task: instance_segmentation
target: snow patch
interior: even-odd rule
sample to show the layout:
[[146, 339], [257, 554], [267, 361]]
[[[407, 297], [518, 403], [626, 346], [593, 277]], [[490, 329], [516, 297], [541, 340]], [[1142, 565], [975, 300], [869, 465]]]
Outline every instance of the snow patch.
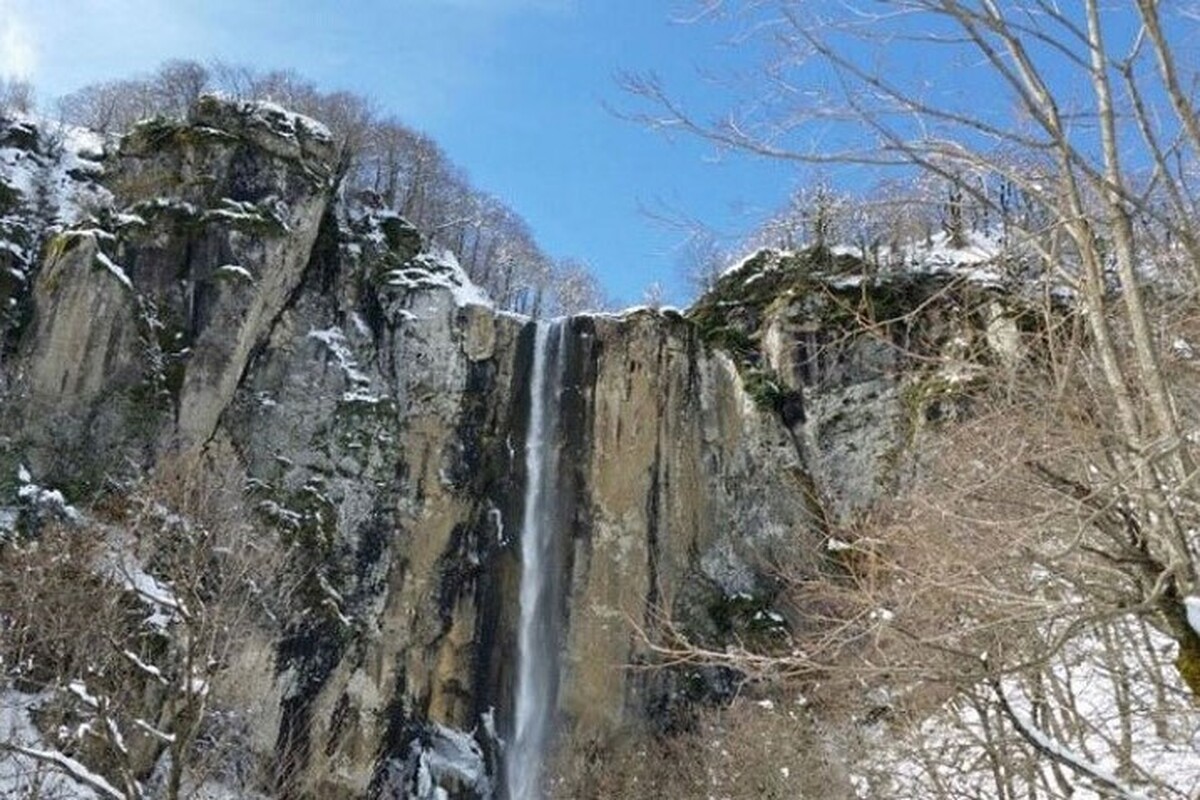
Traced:
[[323, 344], [334, 357], [351, 387], [350, 393], [364, 392], [369, 388], [371, 380], [360, 368], [348, 344], [347, 338], [341, 329], [334, 327], [326, 329], [315, 329], [308, 332], [307, 338], [315, 340]]
[[[81, 764], [49, 749], [32, 720], [31, 714], [52, 697], [49, 693], [32, 694], [12, 690], [0, 691], [0, 742], [6, 743], [12, 749], [0, 751], [0, 797], [9, 798], [40, 797], [55, 798], [62, 800], [95, 800], [99, 797], [124, 798], [121, 794]], [[99, 794], [85, 785], [87, 778], [98, 779], [92, 785], [104, 794]]]
[[1200, 596], [1190, 595], [1184, 599], [1188, 623], [1196, 634], [1200, 636]]
[[216, 274], [219, 276], [230, 277], [244, 280], [249, 283], [254, 283], [253, 275], [243, 266], [232, 264], [227, 264], [221, 266], [216, 269]]
[[456, 305], [460, 307], [474, 305], [494, 308], [493, 302], [483, 289], [472, 282], [451, 251], [444, 250], [436, 252], [420, 254], [407, 266], [384, 273], [384, 282], [388, 287], [418, 291], [436, 289], [445, 289], [450, 291]]
[[125, 288], [132, 292], [134, 288], [132, 283], [124, 269], [115, 263], [102, 251], [98, 249], [95, 255], [95, 261], [102, 267], [115, 277]]

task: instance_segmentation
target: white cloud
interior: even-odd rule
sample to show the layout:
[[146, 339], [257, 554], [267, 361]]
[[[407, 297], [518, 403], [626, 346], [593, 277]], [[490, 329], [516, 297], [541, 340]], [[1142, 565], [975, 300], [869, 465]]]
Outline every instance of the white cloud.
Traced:
[[37, 58], [37, 49], [32, 29], [9, 0], [0, 0], [0, 77], [10, 77], [27, 78], [31, 76], [36, 66]]

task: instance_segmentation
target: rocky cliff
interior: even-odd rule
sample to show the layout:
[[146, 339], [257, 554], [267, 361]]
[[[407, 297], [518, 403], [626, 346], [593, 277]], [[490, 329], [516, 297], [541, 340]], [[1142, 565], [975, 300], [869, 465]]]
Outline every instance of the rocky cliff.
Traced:
[[[520, 548], [535, 323], [492, 308], [449, 257], [429, 251], [406, 221], [337, 192], [334, 144], [322, 126], [273, 107], [203, 99], [187, 121], [151, 121], [108, 145], [54, 142], [33, 123], [7, 123], [2, 136], [3, 360], [0, 364], [0, 502], [9, 542], [36, 535], [30, 485], [58, 488], [85, 517], [181, 461], [241, 477], [245, 507], [265, 542], [287, 547], [296, 582], [284, 616], [246, 635], [215, 677], [246, 724], [246, 744], [261, 766], [253, 790], [274, 796], [332, 798], [494, 795], [513, 706]], [[953, 411], [973, 358], [1002, 356], [1019, 345], [1019, 325], [989, 293], [946, 273], [898, 280], [868, 279], [850, 256], [762, 253], [729, 275], [688, 314], [652, 309], [573, 318], [564, 322], [558, 443], [563, 454], [552, 484], [560, 502], [556, 588], [561, 676], [552, 704], [559, 726], [579, 740], [602, 740], [633, 728], [670, 728], [688, 702], [719, 699], [734, 679], [718, 671], [630, 670], [653, 661], [644, 639], [669, 626], [717, 647], [736, 636], [783, 637], [797, 621], [773, 607], [775, 566], [811, 575], [838, 569], [826, 547], [831, 525], [850, 519], [905, 474], [905, 452], [922, 425]], [[59, 184], [40, 204], [19, 165], [38, 165]]]

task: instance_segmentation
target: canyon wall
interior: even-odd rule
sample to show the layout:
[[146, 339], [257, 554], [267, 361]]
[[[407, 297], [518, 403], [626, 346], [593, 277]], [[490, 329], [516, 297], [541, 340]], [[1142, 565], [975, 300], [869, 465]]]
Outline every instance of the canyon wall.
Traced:
[[[290, 546], [299, 586], [287, 618], [248, 637], [219, 675], [221, 692], [248, 721], [247, 746], [278, 778], [271, 792], [293, 797], [435, 796], [486, 796], [495, 791], [503, 739], [508, 736], [516, 671], [519, 565], [533, 339], [532, 322], [492, 308], [449, 256], [432, 251], [409, 224], [365, 199], [336, 194], [335, 145], [321, 126], [273, 107], [204, 98], [186, 122], [149, 121], [93, 159], [98, 169], [62, 179], [90, 206], [45, 236], [37, 253], [9, 266], [0, 368], [0, 506], [14, 505], [19, 468], [81, 508], [182, 461], [243, 476], [245, 501], [264, 537]], [[838, 263], [761, 255], [730, 275], [688, 314], [657, 308], [564, 321], [559, 468], [552, 480], [559, 499], [557, 598], [562, 678], [552, 701], [561, 731], [596, 742], [632, 729], [668, 729], [688, 703], [716, 700], [734, 688], [733, 676], [716, 669], [656, 670], [646, 641], [671, 630], [715, 646], [739, 636], [782, 637], [796, 622], [772, 607], [779, 564], [799, 576], [837, 570], [826, 547], [832, 526], [851, 519], [903, 476], [903, 454], [953, 378], [907, 370], [907, 349], [939, 352], [965, 334], [950, 318], [926, 320], [918, 343], [913, 320], [866, 330], [853, 312], [865, 299], [900, 316], [945, 287], [937, 280], [879, 287], [798, 277]], [[41, 161], [36, 129], [20, 142], [9, 124], [6, 146]], [[39, 231], [18, 194], [8, 217]]]

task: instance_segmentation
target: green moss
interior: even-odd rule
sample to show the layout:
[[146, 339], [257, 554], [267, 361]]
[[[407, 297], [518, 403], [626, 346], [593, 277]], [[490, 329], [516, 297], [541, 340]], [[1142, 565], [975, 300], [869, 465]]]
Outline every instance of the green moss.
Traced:
[[741, 364], [755, 359], [758, 351], [757, 344], [751, 336], [740, 328], [727, 325], [719, 325], [713, 328], [707, 328], [701, 325], [700, 331], [703, 341], [712, 346], [724, 350], [732, 355], [737, 363]]
[[214, 223], [225, 226], [241, 233], [259, 237], [280, 237], [288, 232], [287, 226], [272, 206], [267, 202], [260, 203], [240, 202], [224, 198], [219, 205], [203, 212], [199, 218], [202, 223]]
[[747, 392], [761, 409], [772, 411], [779, 411], [787, 394], [787, 390], [774, 371], [760, 368], [746, 369], [743, 373], [744, 386]]
[[46, 261], [51, 262], [59, 260], [72, 251], [81, 243], [82, 237], [76, 233], [71, 231], [67, 231], [54, 236], [47, 242], [46, 249]]
[[760, 594], [738, 593], [731, 595], [721, 594], [713, 598], [706, 611], [724, 643], [739, 641], [762, 652], [771, 652], [789, 639], [790, 631], [785, 619], [772, 608], [773, 598]]
[[239, 137], [226, 131], [205, 126], [195, 125], [169, 116], [159, 116], [139, 122], [126, 136], [122, 146], [127, 150], [143, 153], [153, 153], [180, 146], [191, 146], [215, 143], [226, 143], [239, 141]]
[[1194, 701], [1200, 702], [1200, 635], [1190, 632], [1179, 643], [1179, 651], [1174, 663], [1181, 677], [1190, 690]]

